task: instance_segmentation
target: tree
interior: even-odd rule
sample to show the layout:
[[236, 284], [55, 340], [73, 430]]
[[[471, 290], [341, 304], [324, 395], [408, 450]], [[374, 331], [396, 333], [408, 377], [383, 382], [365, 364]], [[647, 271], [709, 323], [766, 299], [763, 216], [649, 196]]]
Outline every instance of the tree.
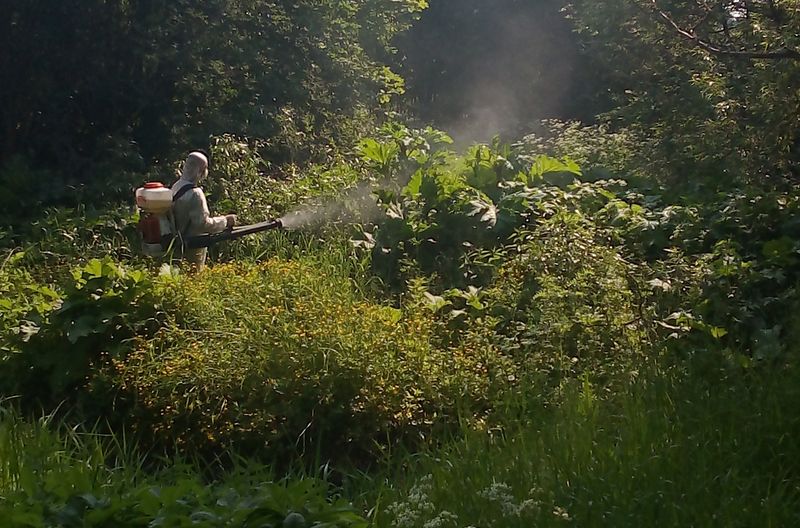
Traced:
[[792, 23], [792, 17], [786, 6], [787, 2], [778, 5], [777, 0], [734, 0], [710, 1], [696, 0], [681, 9], [676, 9], [656, 0], [650, 0], [651, 7], [667, 26], [689, 42], [714, 55], [750, 59], [780, 60], [785, 59], [800, 60], [800, 52], [794, 46], [793, 42], [797, 41], [797, 25]]
[[661, 159], [673, 181], [702, 180], [730, 181], [734, 179], [755, 180], [791, 176], [796, 165], [800, 135], [800, 65], [795, 54], [800, 18], [792, 2], [749, 0], [708, 1], [704, 0], [613, 0], [601, 3], [577, 0], [570, 11], [583, 38], [610, 72], [617, 109], [607, 116], [615, 123], [638, 129], [643, 137], [650, 139], [654, 160]]
[[0, 86], [0, 167], [22, 156], [34, 167], [48, 169], [78, 183], [108, 180], [110, 175], [125, 169], [140, 170], [153, 162], [171, 160], [187, 149], [205, 144], [211, 134], [233, 133], [266, 139], [272, 159], [303, 158], [322, 152], [330, 137], [338, 133], [355, 135], [353, 129], [368, 123], [379, 107], [379, 95], [397, 92], [398, 79], [381, 61], [392, 53], [388, 42], [395, 33], [404, 29], [427, 4], [422, 0], [79, 0], [33, 0], [7, 4], [0, 26], [0, 76], [5, 80]]

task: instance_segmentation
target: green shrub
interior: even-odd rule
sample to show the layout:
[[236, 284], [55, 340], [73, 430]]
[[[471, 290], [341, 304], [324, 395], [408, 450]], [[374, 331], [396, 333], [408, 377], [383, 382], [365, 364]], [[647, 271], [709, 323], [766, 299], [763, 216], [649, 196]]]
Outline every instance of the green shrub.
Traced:
[[522, 363], [529, 365], [523, 370], [538, 373], [546, 372], [557, 380], [578, 377], [585, 373], [597, 379], [636, 368], [638, 360], [647, 348], [645, 325], [652, 322], [644, 319], [639, 306], [645, 301], [639, 296], [635, 286], [632, 266], [625, 261], [619, 250], [603, 240], [602, 231], [579, 213], [565, 213], [561, 212], [540, 224], [535, 230], [519, 232], [516, 236], [518, 255], [501, 266], [497, 280], [487, 294], [490, 311], [500, 319], [496, 329], [501, 348], [511, 352]]
[[23, 333], [16, 342], [16, 349], [3, 357], [1, 394], [22, 396], [26, 406], [43, 405], [51, 408], [66, 399], [73, 403], [81, 401], [92, 407], [106, 408], [105, 394], [96, 386], [89, 388], [97, 379], [97, 374], [114, 360], [124, 358], [130, 349], [130, 340], [134, 337], [144, 338], [153, 334], [161, 324], [155, 292], [155, 283], [146, 271], [128, 268], [117, 264], [108, 257], [102, 260], [95, 259], [73, 270], [72, 280], [61, 294], [34, 284], [25, 284], [16, 287], [33, 294], [33, 304], [10, 301], [4, 315], [13, 310], [26, 320], [27, 336]]
[[643, 143], [633, 131], [624, 129], [620, 130], [613, 130], [606, 124], [587, 125], [574, 121], [545, 120], [541, 123], [538, 132], [526, 136], [513, 146], [519, 156], [530, 158], [542, 154], [559, 158], [568, 156], [586, 170], [588, 174], [601, 174], [605, 171], [610, 171], [616, 175], [643, 175], [648, 166], [643, 163], [641, 149]]
[[71, 280], [71, 271], [76, 265], [84, 264], [93, 259], [111, 258], [117, 262], [135, 262], [139, 251], [139, 237], [135, 227], [139, 217], [130, 206], [118, 206], [101, 211], [80, 206], [75, 208], [48, 209], [24, 226], [19, 226], [0, 237], [0, 248], [23, 248], [26, 256], [20, 263], [39, 280], [46, 283], [57, 283]]
[[211, 150], [212, 166], [208, 179], [203, 186], [217, 209], [234, 211], [244, 223], [261, 221], [268, 217], [279, 217], [309, 199], [320, 196], [330, 196], [353, 184], [363, 177], [355, 165], [330, 161], [326, 166], [308, 165], [301, 168], [295, 165], [276, 166], [261, 157], [262, 143], [228, 135], [214, 137]]
[[20, 353], [22, 348], [46, 323], [51, 312], [60, 305], [61, 295], [49, 287], [37, 282], [21, 264], [25, 256], [24, 252], [15, 252], [4, 255], [0, 261], [0, 364], [5, 364], [15, 355]]
[[365, 225], [355, 243], [360, 247], [370, 249], [374, 269], [391, 286], [402, 290], [409, 279], [421, 276], [436, 277], [439, 288], [475, 286], [486, 280], [485, 266], [473, 266], [481, 252], [491, 251], [503, 245], [517, 228], [535, 220], [543, 212], [536, 209], [549, 195], [541, 189], [551, 186], [567, 187], [581, 175], [579, 167], [568, 159], [562, 161], [544, 156], [526, 158], [517, 156], [512, 159], [512, 150], [496, 141], [491, 145], [475, 145], [461, 158], [441, 146], [453, 141], [445, 134], [429, 129], [417, 131], [397, 126], [387, 138], [365, 140], [362, 144], [362, 157], [374, 173], [389, 181], [406, 181], [401, 188], [378, 188], [376, 193], [382, 213], [372, 225]]
[[296, 452], [327, 457], [357, 457], [375, 452], [373, 443], [425, 437], [435, 429], [456, 423], [462, 406], [468, 416], [486, 410], [505, 380], [500, 373], [510, 367], [484, 342], [466, 340], [448, 349], [431, 346], [433, 326], [425, 312], [408, 312], [364, 301], [345, 276], [321, 272], [306, 263], [272, 260], [262, 265], [219, 265], [166, 290], [164, 302], [175, 320], [152, 340], [138, 342], [137, 352], [117, 365], [121, 387], [135, 398], [134, 424], [140, 434], [163, 445], [175, 444], [191, 452], [208, 454], [224, 449], [270, 457]]

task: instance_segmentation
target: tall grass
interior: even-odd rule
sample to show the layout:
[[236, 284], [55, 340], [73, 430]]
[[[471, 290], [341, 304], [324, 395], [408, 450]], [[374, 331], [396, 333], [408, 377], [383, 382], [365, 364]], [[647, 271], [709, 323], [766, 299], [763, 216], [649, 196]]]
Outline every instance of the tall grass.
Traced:
[[351, 242], [346, 232], [342, 230], [329, 231], [323, 234], [312, 232], [297, 232], [277, 230], [249, 237], [228, 245], [217, 248], [220, 260], [229, 260], [243, 262], [262, 262], [270, 259], [295, 260], [314, 266], [325, 274], [351, 283], [363, 295], [378, 301], [385, 300], [380, 280], [372, 271], [369, 255], [356, 249]]
[[44, 488], [69, 486], [73, 488], [84, 487], [106, 486], [113, 481], [132, 483], [142, 471], [142, 460], [135, 457], [133, 446], [128, 445], [123, 437], [91, 432], [82, 432], [76, 427], [61, 426], [55, 423], [54, 415], [44, 416], [35, 421], [24, 420], [11, 406], [0, 406], [0, 494], [18, 492], [35, 495]]
[[133, 456], [133, 450], [118, 438], [68, 428], [48, 417], [35, 422], [27, 421], [8, 407], [0, 407], [0, 525], [4, 528], [87, 528], [91, 527], [138, 528], [148, 526], [192, 526], [212, 528], [228, 526], [296, 526], [365, 527], [366, 523], [345, 500], [329, 497], [329, 486], [323, 481], [300, 474], [275, 483], [271, 470], [265, 466], [241, 462], [238, 466], [211, 479], [203, 476], [204, 468], [174, 462], [154, 471], [147, 471], [139, 458]]
[[588, 384], [576, 384], [568, 391], [562, 405], [530, 414], [527, 419], [499, 433], [466, 432], [463, 438], [438, 451], [410, 458], [397, 485], [383, 490], [375, 525], [403, 528], [461, 526], [733, 526], [796, 526], [800, 520], [800, 393], [800, 376], [794, 371], [775, 376], [710, 383], [688, 377], [662, 376], [632, 385], [627, 393], [615, 394], [608, 402], [598, 399]]

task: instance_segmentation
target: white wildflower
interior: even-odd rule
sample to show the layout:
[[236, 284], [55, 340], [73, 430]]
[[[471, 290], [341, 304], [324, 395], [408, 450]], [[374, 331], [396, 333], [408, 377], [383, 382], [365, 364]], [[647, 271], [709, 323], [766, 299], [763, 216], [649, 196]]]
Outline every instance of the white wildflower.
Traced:
[[512, 491], [510, 486], [504, 483], [498, 482], [494, 482], [491, 486], [479, 492], [479, 496], [484, 498], [499, 505], [504, 516], [518, 516], [520, 513], [520, 506], [516, 504]]
[[423, 524], [423, 528], [444, 528], [448, 526], [454, 526], [458, 521], [457, 515], [445, 510], [440, 512], [437, 516]]
[[387, 512], [393, 517], [392, 526], [395, 528], [413, 528], [419, 525], [424, 517], [428, 517], [435, 511], [435, 507], [429, 498], [429, 493], [433, 487], [433, 481], [432, 476], [428, 475], [421, 479], [411, 488], [405, 501], [399, 502], [395, 502], [387, 506]]
[[571, 518], [567, 510], [559, 506], [555, 506], [555, 507], [552, 513], [557, 517], [561, 519], [566, 521], [570, 521], [572, 519]]

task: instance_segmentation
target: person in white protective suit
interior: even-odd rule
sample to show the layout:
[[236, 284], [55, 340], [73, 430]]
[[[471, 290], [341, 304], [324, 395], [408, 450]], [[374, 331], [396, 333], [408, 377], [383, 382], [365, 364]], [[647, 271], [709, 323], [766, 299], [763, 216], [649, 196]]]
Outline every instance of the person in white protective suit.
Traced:
[[[221, 216], [211, 217], [204, 193], [198, 185], [208, 173], [209, 161], [207, 155], [199, 151], [193, 151], [188, 156], [183, 166], [181, 176], [172, 186], [174, 219], [178, 235], [185, 238], [198, 235], [219, 233], [234, 226], [236, 222], [236, 216], [232, 214]], [[207, 248], [185, 249], [182, 257], [198, 270], [204, 267], [207, 254]]]

